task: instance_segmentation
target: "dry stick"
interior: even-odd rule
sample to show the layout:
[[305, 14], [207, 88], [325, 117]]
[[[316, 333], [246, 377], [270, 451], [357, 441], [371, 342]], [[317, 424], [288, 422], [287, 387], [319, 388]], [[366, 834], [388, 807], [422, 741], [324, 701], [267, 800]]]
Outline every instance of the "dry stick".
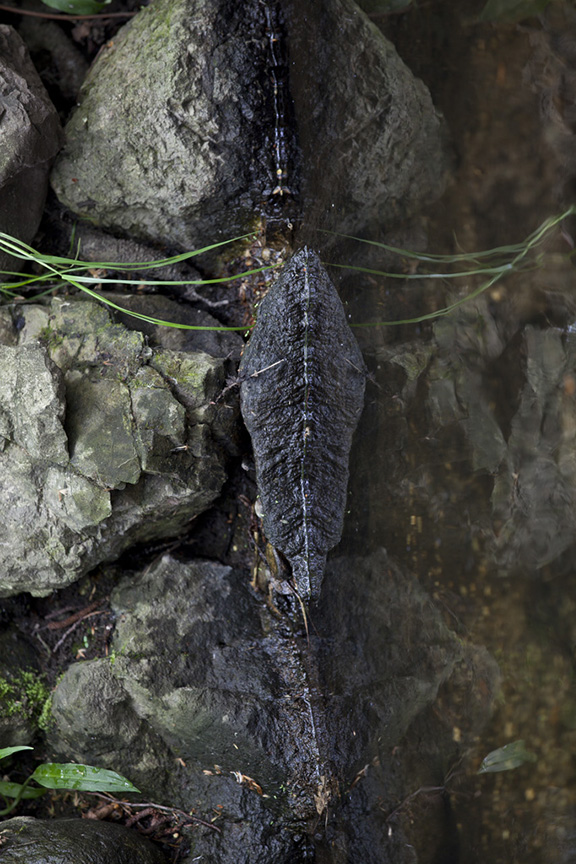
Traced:
[[56, 653], [68, 636], [78, 627], [80, 623], [88, 618], [93, 617], [97, 615], [103, 614], [106, 610], [100, 610], [102, 611], [93, 612], [83, 616], [83, 617], [78, 620], [65, 632], [61, 638], [52, 649], [52, 653]]
[[140, 803], [124, 802], [102, 793], [85, 792], [84, 794], [92, 795], [117, 804], [129, 809], [137, 809], [150, 808], [174, 814], [178, 814], [188, 820], [192, 820], [221, 834], [221, 829], [216, 826], [177, 808], [161, 805], [154, 803]]
[[51, 621], [45, 626], [50, 630], [55, 630], [62, 629], [82, 619], [92, 612], [105, 601], [101, 599], [90, 604], [86, 607], [77, 611], [65, 619], [60, 621]]
[[11, 6], [0, 4], [0, 11], [8, 12], [23, 16], [28, 16], [54, 20], [67, 21], [117, 18], [125, 18], [132, 17], [138, 13], [136, 12], [100, 13], [88, 15], [79, 15], [57, 14], [45, 13], [19, 9]]
[[386, 816], [385, 822], [387, 823], [396, 815], [414, 798], [421, 794], [433, 794], [441, 792], [446, 792], [446, 787], [445, 786], [422, 786], [408, 796], [393, 810]]

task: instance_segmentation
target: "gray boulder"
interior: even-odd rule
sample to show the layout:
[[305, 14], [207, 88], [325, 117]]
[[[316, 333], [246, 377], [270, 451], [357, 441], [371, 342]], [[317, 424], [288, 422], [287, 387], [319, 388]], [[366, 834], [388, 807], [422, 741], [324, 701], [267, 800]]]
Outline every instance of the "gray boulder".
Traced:
[[140, 836], [137, 832], [113, 823], [79, 819], [38, 820], [31, 817], [16, 817], [0, 824], [0, 842], [3, 864], [73, 864], [165, 864], [166, 860], [163, 854], [146, 839]]
[[[0, 24], [0, 231], [10, 234], [25, 242], [31, 242], [40, 222], [48, 188], [48, 177], [52, 162], [63, 142], [63, 135], [58, 116], [31, 61], [25, 44], [13, 28]], [[22, 262], [4, 253], [0, 253], [0, 269], [20, 267]]]
[[261, 87], [263, 20], [257, 0], [239, 4], [225, 0], [158, 0], [140, 12], [99, 55], [83, 86], [79, 105], [66, 127], [67, 145], [55, 167], [52, 181], [59, 198], [71, 209], [96, 221], [99, 225], [143, 239], [162, 240], [183, 248], [192, 248], [207, 237], [217, 239], [244, 233], [253, 217], [253, 208], [268, 183], [265, 161], [260, 158], [266, 99]]
[[0, 529], [0, 597], [26, 590], [39, 597], [72, 582], [99, 562], [113, 559], [129, 545], [175, 534], [217, 497], [225, 477], [224, 462], [236, 411], [211, 403], [225, 385], [223, 362], [201, 352], [182, 352], [147, 348], [142, 334], [113, 323], [106, 308], [91, 302], [54, 300], [49, 308], [29, 305], [18, 310], [17, 344], [0, 345], [1, 380], [0, 391], [0, 509], [4, 516]]
[[[232, 359], [237, 362], [240, 358], [244, 344], [242, 337], [237, 332], [207, 329], [191, 330], [163, 326], [137, 320], [132, 315], [114, 311], [114, 317], [129, 329], [137, 329], [148, 337], [150, 344], [178, 351], [202, 351], [214, 357]], [[165, 296], [156, 294], [140, 295], [136, 294], [122, 295], [105, 294], [124, 309], [139, 313], [165, 321], [206, 328], [221, 326], [219, 321], [207, 311], [178, 303]], [[161, 276], [151, 278], [168, 278]]]
[[[474, 694], [475, 675], [486, 681], [486, 691], [495, 693], [499, 670], [486, 652], [462, 641], [451, 632], [414, 576], [402, 572], [380, 551], [368, 558], [341, 558], [328, 563], [323, 604], [311, 614], [310, 645], [298, 632], [299, 622], [268, 608], [251, 590], [246, 573], [208, 561], [182, 563], [167, 555], [140, 574], [124, 576], [111, 598], [117, 621], [111, 658], [72, 664], [54, 690], [49, 745], [67, 758], [111, 768], [129, 777], [147, 796], [163, 793], [163, 802], [202, 814], [221, 806], [223, 837], [210, 832], [194, 833], [194, 853], [215, 862], [246, 861], [286, 862], [290, 843], [282, 834], [295, 818], [316, 820], [328, 805], [349, 812], [350, 843], [363, 843], [366, 836], [379, 837], [372, 850], [357, 857], [367, 864], [407, 860], [399, 831], [388, 841], [383, 807], [374, 805], [378, 799], [394, 804], [417, 785], [421, 762], [429, 759], [430, 771], [459, 757], [452, 735], [453, 723], [476, 735], [490, 716], [491, 699]], [[371, 778], [339, 803], [337, 787], [349, 785], [360, 768]], [[405, 763], [397, 756], [391, 771], [388, 753], [401, 742]], [[416, 770], [411, 760], [412, 747], [418, 754]], [[275, 843], [267, 826], [273, 817]], [[443, 711], [437, 711], [441, 691]]]
[[[488, 569], [504, 575], [516, 574], [571, 573], [571, 557], [576, 547], [574, 512], [576, 505], [576, 413], [569, 389], [576, 375], [576, 342], [573, 334], [554, 327], [524, 326], [512, 339], [506, 317], [493, 315], [488, 301], [482, 296], [434, 324], [436, 351], [427, 370], [428, 405], [434, 424], [434, 434], [450, 435], [456, 428], [461, 436], [461, 452], [467, 454], [478, 478], [489, 476], [491, 493], [475, 495], [475, 523], [482, 536], [482, 551]], [[494, 370], [507, 368], [506, 390], [497, 390]], [[467, 477], [454, 500], [454, 508], [470, 494]], [[469, 527], [461, 524], [462, 548], [466, 546]], [[425, 504], [432, 511], [439, 505], [428, 495]]]
[[[435, 109], [428, 89], [405, 65], [392, 45], [353, 0], [287, 0], [287, 25], [290, 41], [290, 88], [294, 99], [305, 186], [304, 212], [311, 227], [319, 226], [345, 233], [358, 233], [374, 227], [386, 231], [439, 196], [443, 191], [448, 164], [443, 123]], [[323, 247], [330, 238], [322, 234]]]
[[[58, 751], [72, 754], [75, 759], [96, 758], [109, 749], [123, 750], [126, 742], [133, 739], [142, 724], [171, 746], [185, 761], [209, 768], [217, 763], [228, 772], [236, 770], [257, 779], [262, 787], [276, 788], [304, 769], [315, 746], [309, 730], [302, 732], [300, 712], [276, 696], [291, 689], [290, 678], [296, 671], [283, 669], [279, 661], [277, 640], [263, 640], [257, 601], [246, 584], [244, 574], [210, 561], [183, 564], [168, 555], [136, 578], [125, 578], [110, 598], [118, 619], [113, 646], [113, 661], [99, 660], [70, 666], [54, 693], [52, 711], [55, 724], [51, 738]], [[140, 765], [125, 769], [138, 785], [148, 783]], [[286, 765], [286, 750], [292, 754]]]
[[[442, 126], [425, 85], [414, 77], [394, 49], [353, 0], [295, 0], [266, 4], [253, 0], [239, 4], [231, 0], [157, 0], [135, 17], [98, 56], [83, 86], [79, 104], [66, 127], [67, 143], [54, 168], [52, 182], [59, 199], [74, 211], [113, 231], [189, 249], [203, 242], [243, 234], [263, 210], [275, 218], [283, 212], [295, 219], [299, 206], [300, 151], [292, 141], [298, 135], [304, 169], [304, 211], [312, 224], [321, 219], [324, 228], [328, 211], [334, 230], [360, 231], [373, 222], [388, 229], [442, 192], [446, 167]], [[282, 187], [295, 194], [273, 195], [280, 171]]]

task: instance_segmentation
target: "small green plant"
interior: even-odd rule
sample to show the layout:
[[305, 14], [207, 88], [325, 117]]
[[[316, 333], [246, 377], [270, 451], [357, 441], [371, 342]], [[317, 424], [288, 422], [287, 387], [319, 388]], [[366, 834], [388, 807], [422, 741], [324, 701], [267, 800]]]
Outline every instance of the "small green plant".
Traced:
[[52, 694], [49, 694], [42, 707], [38, 720], [38, 728], [43, 731], [47, 731], [52, 723]]
[[130, 273], [144, 270], [152, 270], [182, 262], [222, 246], [254, 237], [249, 234], [212, 244], [197, 250], [154, 261], [126, 263], [85, 261], [41, 253], [11, 235], [0, 232], [0, 251], [41, 268], [41, 274], [31, 274], [0, 271], [0, 293], [9, 301], [23, 301], [19, 293], [23, 289], [47, 286], [46, 291], [32, 299], [54, 292], [63, 287], [73, 287], [116, 310], [152, 324], [187, 330], [246, 330], [245, 326], [234, 327], [215, 325], [188, 325], [166, 321], [126, 309], [100, 294], [90, 286], [124, 285], [175, 286], [181, 287], [225, 283], [275, 268], [275, 264], [260, 267], [233, 275], [205, 280], [155, 280], [108, 278], [92, 274], [98, 270], [112, 270]]
[[[460, 306], [477, 297], [507, 276], [540, 268], [544, 263], [544, 255], [538, 251], [556, 227], [566, 218], [576, 214], [576, 205], [563, 212], [548, 218], [522, 242], [484, 251], [446, 255], [416, 252], [348, 235], [336, 235], [381, 248], [384, 252], [394, 254], [404, 263], [403, 272], [391, 272], [339, 264], [326, 265], [404, 281], [430, 279], [445, 282], [478, 276], [484, 279], [479, 286], [454, 302], [432, 312], [411, 318], [392, 321], [354, 322], [353, 327], [373, 327], [415, 324], [447, 315]], [[150, 270], [181, 262], [224, 245], [254, 237], [250, 234], [213, 244], [194, 251], [151, 262], [129, 263], [84, 261], [41, 253], [12, 236], [0, 232], [0, 251], [28, 262], [42, 269], [41, 274], [23, 274], [0, 271], [0, 277], [14, 277], [14, 281], [3, 281], [0, 285], [0, 293], [6, 300], [24, 302], [19, 292], [24, 289], [47, 285], [45, 293], [51, 293], [64, 286], [73, 287], [116, 310], [152, 324], [188, 330], [227, 330], [246, 331], [246, 326], [231, 327], [222, 325], [189, 325], [166, 321], [121, 307], [110, 299], [99, 294], [92, 286], [120, 285], [178, 286], [226, 283], [275, 268], [280, 264], [262, 266], [230, 276], [204, 280], [154, 280], [107, 278], [93, 274], [95, 270], [132, 271]], [[418, 270], [421, 264], [427, 270]]]
[[536, 762], [537, 758], [535, 754], [527, 750], [523, 740], [517, 740], [490, 752], [483, 760], [477, 774], [494, 773], [512, 770], [527, 762]]
[[[15, 799], [0, 812], [0, 816], [8, 815], [19, 803], [22, 799], [34, 799], [43, 795], [50, 789], [60, 789], [97, 792], [140, 792], [129, 780], [114, 771], [75, 763], [44, 763], [36, 768], [34, 772], [21, 784], [2, 780], [0, 784], [0, 795], [6, 799]], [[0, 760], [22, 751], [34, 749], [31, 747], [22, 745], [0, 749]], [[35, 782], [38, 786], [30, 786]]]
[[49, 689], [37, 672], [30, 670], [24, 670], [9, 678], [0, 676], [0, 715], [7, 717], [18, 715], [34, 721], [38, 720], [50, 695]]

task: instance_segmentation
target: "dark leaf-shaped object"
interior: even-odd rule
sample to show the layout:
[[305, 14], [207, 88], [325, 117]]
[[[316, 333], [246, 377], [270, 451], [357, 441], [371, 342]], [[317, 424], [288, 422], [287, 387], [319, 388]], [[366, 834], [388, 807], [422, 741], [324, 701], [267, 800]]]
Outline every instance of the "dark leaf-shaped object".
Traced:
[[263, 524], [268, 540], [289, 559], [298, 592], [303, 598], [319, 596], [327, 551], [337, 544], [342, 534], [348, 476], [348, 463], [352, 437], [363, 407], [366, 371], [362, 355], [348, 324], [339, 296], [315, 253], [305, 247], [292, 258], [259, 307], [258, 319], [240, 364], [242, 416], [252, 438], [259, 492], [264, 511]]

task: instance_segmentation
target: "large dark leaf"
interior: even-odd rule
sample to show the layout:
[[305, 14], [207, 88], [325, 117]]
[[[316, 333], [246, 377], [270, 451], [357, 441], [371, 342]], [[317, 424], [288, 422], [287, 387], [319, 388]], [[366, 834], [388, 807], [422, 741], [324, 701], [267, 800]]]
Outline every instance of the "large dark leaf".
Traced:
[[353, 433], [363, 408], [365, 380], [365, 365], [358, 345], [347, 323], [343, 306], [335, 289], [315, 253], [305, 248], [293, 257], [260, 305], [257, 322], [240, 365], [242, 414], [253, 443], [259, 492], [264, 511], [263, 524], [268, 540], [289, 559], [299, 594], [304, 597], [319, 595], [327, 551], [338, 543], [342, 533], [347, 488], [349, 452]]

